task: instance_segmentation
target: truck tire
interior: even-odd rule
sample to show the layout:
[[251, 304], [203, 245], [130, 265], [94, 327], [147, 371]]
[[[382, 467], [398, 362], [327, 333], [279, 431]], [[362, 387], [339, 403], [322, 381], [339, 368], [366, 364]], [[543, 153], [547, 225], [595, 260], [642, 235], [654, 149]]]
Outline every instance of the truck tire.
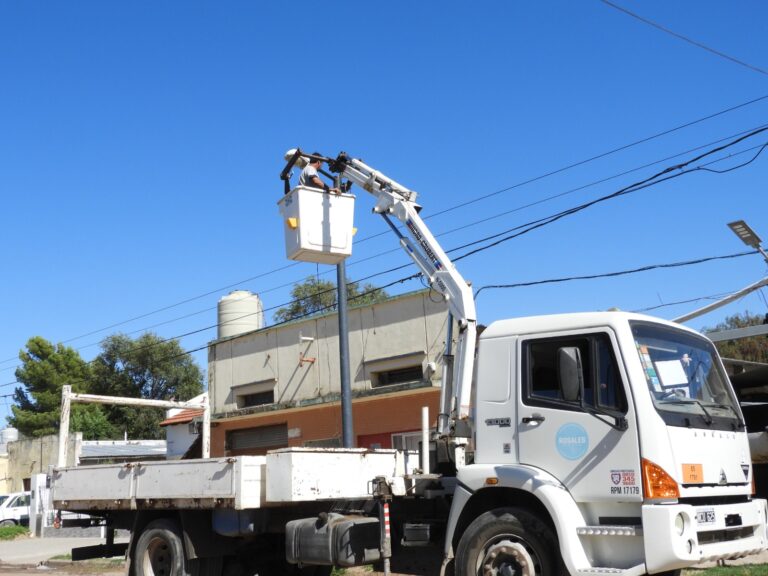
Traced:
[[458, 546], [455, 563], [455, 576], [482, 576], [486, 574], [513, 574], [517, 576], [559, 576], [565, 573], [559, 554], [555, 538], [550, 528], [529, 512], [514, 508], [498, 508], [482, 514], [471, 523], [463, 534]]
[[0, 522], [0, 527], [16, 526], [16, 522], [13, 520], [8, 519], [1, 521]]
[[182, 536], [180, 528], [176, 522], [168, 519], [158, 519], [149, 523], [142, 532], [135, 546], [133, 565], [135, 576], [189, 576], [189, 572], [186, 568]]

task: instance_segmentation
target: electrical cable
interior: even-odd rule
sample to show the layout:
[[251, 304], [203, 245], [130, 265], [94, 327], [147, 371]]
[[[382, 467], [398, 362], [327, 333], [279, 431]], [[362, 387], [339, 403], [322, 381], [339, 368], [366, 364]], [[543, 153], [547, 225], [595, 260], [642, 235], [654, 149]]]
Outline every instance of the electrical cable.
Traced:
[[685, 36], [670, 29], [656, 22], [641, 16], [627, 9], [608, 0], [599, 0], [603, 3], [640, 21], [679, 39], [713, 54], [756, 72], [761, 74], [768, 75], [768, 71], [762, 68], [752, 65], [702, 43]]
[[[734, 111], [767, 100], [767, 94], [718, 111], [630, 143], [579, 161], [548, 172], [491, 193], [437, 212], [430, 215], [426, 219], [445, 214], [463, 207], [566, 171], [639, 145]], [[83, 334], [64, 340], [64, 344], [135, 321], [229, 289], [234, 288], [263, 277], [291, 268], [299, 266], [301, 263], [296, 262], [268, 271], [256, 275], [183, 300]], [[358, 244], [388, 233], [384, 231], [358, 240]], [[0, 365], [17, 359], [15, 356], [0, 361]]]
[[483, 290], [492, 289], [503, 289], [536, 286], [540, 285], [560, 283], [581, 280], [588, 280], [622, 276], [660, 269], [667, 269], [690, 266], [713, 261], [732, 259], [754, 254], [758, 253], [757, 249], [728, 255], [707, 257], [684, 261], [662, 264], [658, 264], [648, 265], [636, 268], [604, 273], [565, 277], [509, 284], [505, 284], [487, 285], [482, 287], [475, 292], [476, 299]]
[[[495, 246], [501, 243], [556, 221], [569, 215], [579, 212], [596, 204], [628, 193], [637, 191], [698, 170], [702, 167], [694, 167], [688, 170], [681, 169], [713, 154], [731, 147], [748, 138], [764, 132], [768, 127], [764, 127], [753, 131], [726, 144], [703, 153], [690, 160], [666, 168], [652, 176], [623, 188], [618, 191], [553, 215], [532, 222], [522, 226], [529, 226], [525, 230], [464, 254], [454, 260], [454, 262]], [[154, 346], [168, 341], [182, 338], [217, 327], [219, 323], [152, 343], [146, 347]], [[356, 281], [357, 283], [378, 276], [410, 266], [410, 263], [377, 273]], [[460, 246], [448, 251], [452, 252], [486, 240], [488, 238]], [[734, 157], [734, 153], [724, 158], [716, 159], [708, 163], [710, 165]], [[245, 314], [243, 318], [254, 314], [262, 313], [276, 308], [283, 305], [268, 308], [260, 312]], [[660, 175], [667, 174], [675, 170], [682, 170], [678, 173], [659, 179]], [[750, 160], [737, 167], [742, 167], [754, 161], [759, 153]], [[334, 290], [335, 287], [313, 295], [315, 296]], [[767, 143], [760, 147], [760, 152], [766, 148]], [[12, 385], [19, 382], [11, 382], [0, 386]], [[384, 288], [380, 287], [371, 291], [376, 291]], [[395, 283], [405, 281], [398, 279]], [[521, 225], [512, 229], [519, 229]]]
[[762, 288], [758, 290], [758, 294], [763, 303], [766, 307], [768, 310], [768, 300], [765, 295], [764, 290]]
[[[398, 279], [382, 286], [377, 287], [362, 293], [349, 297], [348, 302], [360, 299], [395, 285], [406, 282], [421, 276], [420, 272]], [[313, 310], [270, 325], [269, 328], [274, 328], [290, 322], [317, 315], [336, 308], [336, 302]], [[199, 348], [165, 357], [160, 360], [167, 360], [172, 359], [209, 348], [207, 344]], [[197, 332], [214, 328], [219, 325], [218, 324], [196, 331]], [[312, 296], [328, 292], [328, 290], [314, 294]], [[251, 314], [247, 314], [236, 319], [240, 319]], [[336, 291], [334, 286], [332, 290]]]
[[[742, 131], [661, 159], [585, 184], [509, 210], [456, 227], [435, 235], [437, 237], [443, 237], [453, 233], [497, 219], [533, 206], [583, 190], [649, 167], [693, 152], [748, 133], [767, 125], [763, 125], [746, 131]], [[200, 310], [127, 332], [127, 336], [143, 332], [214, 310], [217, 306], [211, 306]], [[401, 251], [401, 248], [393, 248], [366, 257], [353, 260], [346, 264], [348, 268], [369, 260], [375, 259], [385, 255]], [[258, 291], [260, 296], [295, 284], [297, 280], [292, 281]], [[91, 343], [75, 348], [79, 351], [100, 344], [100, 341]], [[320, 276], [332, 274], [335, 270], [331, 269], [315, 275]], [[384, 272], [390, 272], [408, 267], [410, 262], [399, 267]], [[358, 283], [377, 276], [373, 275], [357, 280]], [[12, 369], [16, 366], [5, 368], [0, 368], [0, 372]], [[735, 156], [731, 155], [723, 159]]]
[[[219, 323], [211, 325], [171, 337], [165, 338], [152, 343], [135, 348], [132, 352], [136, 353], [165, 343], [217, 328]], [[354, 301], [397, 284], [403, 283], [420, 276], [421, 272], [401, 278], [382, 286], [375, 287], [365, 292], [349, 297], [348, 302]], [[273, 306], [258, 312], [247, 313], [230, 321], [236, 321], [251, 316], [272, 310], [312, 297], [336, 291], [336, 286], [314, 293], [309, 296]], [[291, 318], [283, 321], [277, 322], [269, 326], [271, 328], [332, 309], [336, 307], [334, 303]], [[160, 362], [196, 352], [206, 348], [204, 347], [186, 351], [162, 358], [157, 361]], [[22, 383], [17, 381], [0, 384], [0, 388]], [[95, 358], [85, 364], [93, 364], [99, 358]], [[347, 286], [356, 283], [350, 281]]]
[[722, 299], [735, 291], [733, 291], [706, 296], [702, 296], [688, 299], [665, 303], [639, 309], [633, 310], [633, 312], [642, 313], [667, 307], [698, 302], [702, 300], [715, 300]]
[[[641, 190], [646, 188], [702, 169], [702, 167], [694, 167], [684, 171], [684, 168], [710, 155], [734, 145], [748, 138], [764, 132], [768, 127], [752, 132], [727, 144], [706, 152], [688, 161], [667, 168], [643, 180], [636, 182], [617, 191], [555, 214], [530, 222], [464, 245], [457, 248], [464, 248], [497, 238], [514, 230], [525, 229], [495, 241], [485, 246], [477, 248], [454, 259], [455, 262], [472, 255], [555, 222], [563, 218], [584, 210], [600, 203]], [[746, 163], [738, 167], [742, 167], [754, 161], [765, 148], [766, 144], [752, 148], [760, 148], [759, 153]], [[728, 158], [723, 158], [706, 164], [708, 165]]]

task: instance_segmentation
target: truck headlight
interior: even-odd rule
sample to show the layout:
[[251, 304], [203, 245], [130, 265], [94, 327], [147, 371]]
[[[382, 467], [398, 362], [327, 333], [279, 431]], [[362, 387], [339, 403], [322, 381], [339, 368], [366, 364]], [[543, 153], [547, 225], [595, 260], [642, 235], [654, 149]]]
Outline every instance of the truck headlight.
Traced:
[[682, 536], [685, 528], [685, 519], [682, 513], [678, 513], [675, 518], [675, 528], [679, 536]]

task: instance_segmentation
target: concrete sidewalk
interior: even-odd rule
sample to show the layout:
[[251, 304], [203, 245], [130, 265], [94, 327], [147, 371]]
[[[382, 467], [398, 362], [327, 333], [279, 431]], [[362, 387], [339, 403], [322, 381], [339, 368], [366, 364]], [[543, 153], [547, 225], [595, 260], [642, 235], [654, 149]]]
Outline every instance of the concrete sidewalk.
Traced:
[[[105, 543], [103, 538], [84, 538], [66, 537], [64, 538], [22, 538], [11, 541], [0, 541], [0, 562], [8, 564], [36, 564], [56, 556], [70, 554], [72, 548], [95, 545]], [[116, 542], [127, 542], [127, 539], [116, 539]]]

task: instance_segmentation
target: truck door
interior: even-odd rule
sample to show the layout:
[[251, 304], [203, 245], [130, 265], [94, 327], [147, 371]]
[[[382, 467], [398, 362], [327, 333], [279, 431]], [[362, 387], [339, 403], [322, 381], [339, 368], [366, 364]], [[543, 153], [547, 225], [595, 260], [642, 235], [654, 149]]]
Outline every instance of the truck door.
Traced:
[[518, 451], [520, 462], [545, 470], [560, 480], [571, 493], [576, 501], [638, 501], [642, 499], [641, 474], [637, 428], [625, 371], [614, 334], [607, 329], [576, 333], [539, 335], [520, 338], [518, 359]]

